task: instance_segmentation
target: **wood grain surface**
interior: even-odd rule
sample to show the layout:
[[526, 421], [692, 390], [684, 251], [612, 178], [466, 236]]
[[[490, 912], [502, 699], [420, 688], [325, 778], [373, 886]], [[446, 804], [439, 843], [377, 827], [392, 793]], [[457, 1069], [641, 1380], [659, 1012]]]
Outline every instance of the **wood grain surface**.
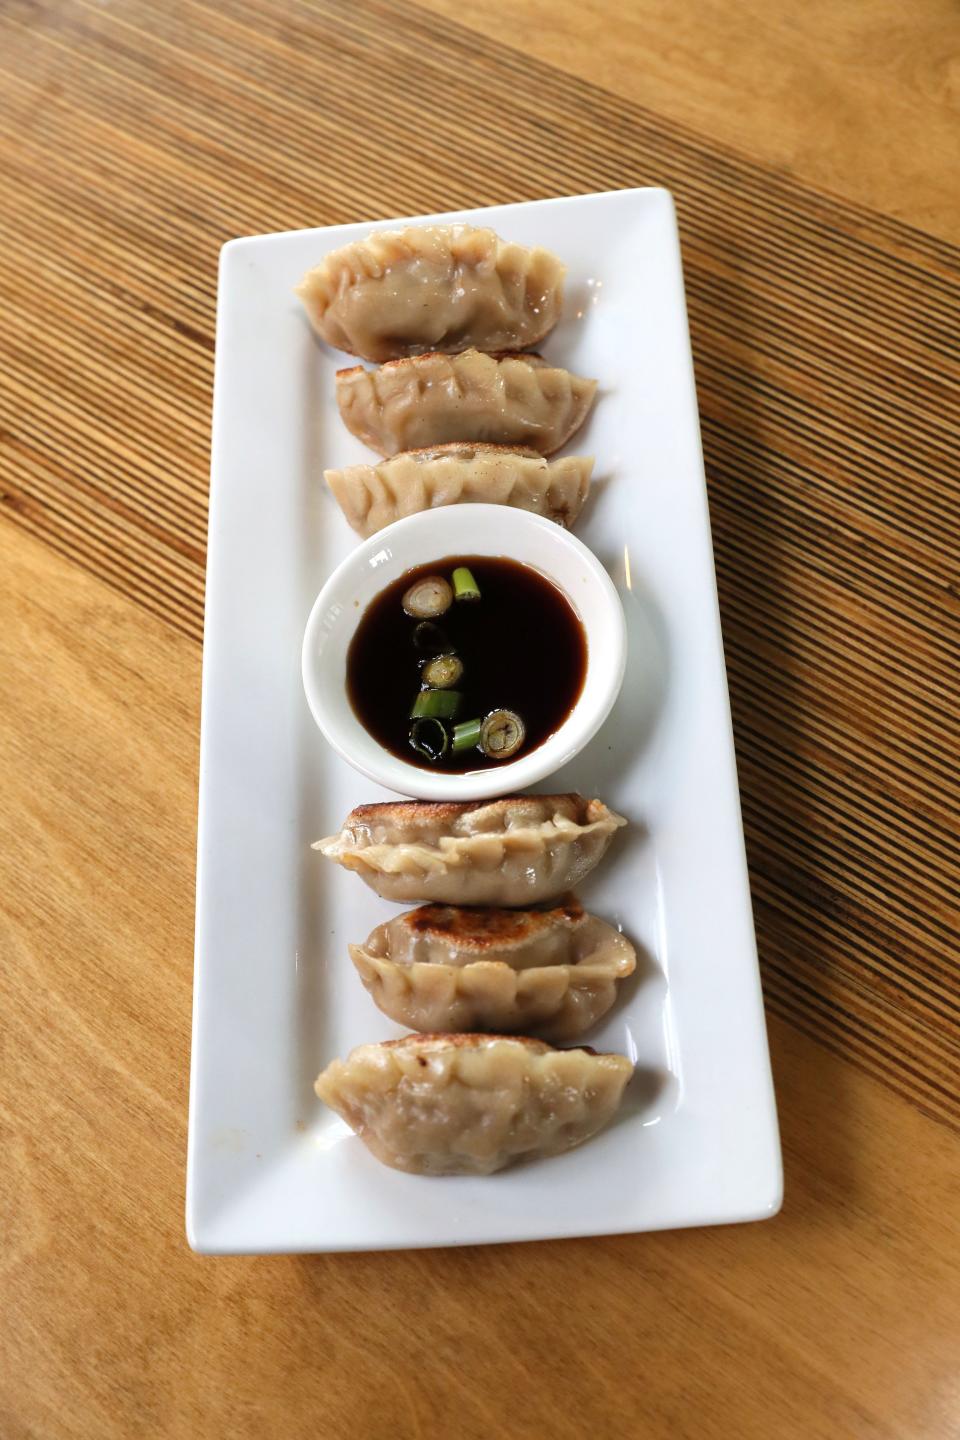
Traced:
[[792, 6], [781, 0], [700, 0], [697, 4], [657, 0], [615, 6], [605, 0], [429, 0], [419, 0], [423, 7], [625, 98], [642, 103], [662, 117], [692, 126], [702, 135], [762, 158], [766, 166], [913, 224], [956, 244], [960, 232], [960, 189], [955, 182], [960, 153], [957, 119], [957, 78], [960, 71], [960, 28], [955, 0], [861, 0], [857, 3], [815, 0]]
[[[754, 26], [722, 5], [640, 3], [623, 19], [609, 0], [318, 3], [7, 0], [0, 10], [0, 287], [5, 325], [0, 405], [2, 959], [0, 963], [0, 1437], [478, 1436], [815, 1437], [945, 1437], [959, 1434], [957, 853], [960, 251], [949, 76], [959, 32], [941, 0], [912, 9], [909, 41], [886, 0], [864, 7], [749, 7]], [[679, 206], [749, 856], [784, 1142], [786, 1209], [766, 1226], [498, 1249], [303, 1259], [201, 1260], [187, 1252], [182, 1229], [200, 652], [216, 250], [230, 235], [649, 182], [670, 185]]]

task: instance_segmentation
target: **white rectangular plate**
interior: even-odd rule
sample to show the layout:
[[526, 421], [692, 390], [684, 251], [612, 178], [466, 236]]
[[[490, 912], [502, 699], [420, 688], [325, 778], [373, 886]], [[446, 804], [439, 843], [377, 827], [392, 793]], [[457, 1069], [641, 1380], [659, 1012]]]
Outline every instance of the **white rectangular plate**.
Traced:
[[402, 1033], [377, 1011], [354, 973], [346, 948], [396, 909], [310, 850], [310, 841], [335, 831], [354, 804], [387, 798], [333, 755], [312, 723], [301, 689], [299, 659], [304, 623], [320, 585], [354, 540], [321, 480], [323, 468], [371, 459], [338, 419], [333, 372], [351, 361], [316, 341], [292, 292], [295, 283], [325, 252], [369, 233], [369, 223], [235, 240], [223, 248], [220, 267], [202, 722], [195, 991], [187, 1199], [189, 1243], [203, 1252], [325, 1251], [512, 1241], [749, 1220], [775, 1214], [781, 1200], [781, 1162], [748, 889], [676, 222], [672, 200], [662, 189], [640, 189], [414, 219], [488, 224], [509, 240], [551, 247], [568, 265], [566, 317], [542, 348], [550, 359], [601, 382], [594, 414], [569, 449], [596, 455], [595, 489], [576, 532], [606, 564], [626, 605], [630, 648], [626, 685], [611, 718], [580, 758], [541, 788], [597, 794], [632, 821], [580, 894], [589, 909], [621, 925], [647, 956], [591, 1044], [629, 1054], [639, 1067], [622, 1114], [607, 1132], [568, 1155], [483, 1178], [429, 1179], [384, 1169], [312, 1093], [317, 1072], [357, 1044]]

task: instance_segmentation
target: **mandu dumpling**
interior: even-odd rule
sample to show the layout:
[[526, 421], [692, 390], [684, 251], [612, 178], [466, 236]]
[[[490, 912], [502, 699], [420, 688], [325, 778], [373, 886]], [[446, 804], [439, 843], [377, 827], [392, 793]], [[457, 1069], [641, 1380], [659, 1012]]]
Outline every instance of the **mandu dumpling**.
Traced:
[[495, 445], [454, 443], [429, 449], [402, 453], [373, 466], [360, 465], [325, 471], [325, 480], [352, 528], [366, 538], [399, 518], [432, 508], [468, 502], [499, 504], [531, 511], [570, 528], [576, 520], [588, 495], [593, 464], [593, 457], [565, 457], [551, 462], [532, 451], [519, 451]]
[[340, 413], [349, 431], [383, 456], [458, 441], [477, 441], [527, 448], [547, 456], [560, 449], [583, 424], [595, 396], [597, 381], [579, 377], [532, 354], [485, 354], [473, 348], [458, 354], [431, 353], [390, 362], [372, 371], [360, 366], [336, 372], [336, 394]]
[[317, 332], [330, 346], [378, 362], [434, 350], [460, 351], [473, 347], [492, 351], [527, 348], [539, 342], [555, 327], [562, 309], [564, 265], [547, 250], [503, 242], [491, 229], [457, 225], [413, 227], [397, 231], [375, 231], [364, 240], [334, 250], [304, 276], [297, 291]]
[[552, 909], [526, 911], [430, 905], [403, 914], [375, 928], [363, 946], [350, 945], [350, 953], [360, 977], [380, 1010], [398, 1023], [417, 1031], [487, 1031], [531, 1034], [556, 1043], [577, 1039], [609, 1011], [616, 997], [617, 982], [635, 970], [636, 950], [616, 928], [585, 912], [572, 895]]
[[339, 833], [315, 843], [321, 854], [355, 873], [384, 898], [404, 903], [433, 902], [457, 905], [534, 906], [555, 899], [574, 887], [600, 862], [616, 830], [628, 823], [599, 800], [572, 794], [503, 797], [489, 802], [451, 802], [398, 801], [359, 806], [350, 813]]
[[356, 1047], [344, 1061], [334, 1060], [318, 1078], [315, 1088], [321, 1100], [340, 1115], [380, 1161], [395, 1168], [424, 1175], [488, 1175], [516, 1161], [561, 1154], [597, 1134], [614, 1116], [634, 1067], [621, 1055], [595, 1053], [587, 1049], [556, 1050], [535, 1039], [463, 1034], [418, 1036]]

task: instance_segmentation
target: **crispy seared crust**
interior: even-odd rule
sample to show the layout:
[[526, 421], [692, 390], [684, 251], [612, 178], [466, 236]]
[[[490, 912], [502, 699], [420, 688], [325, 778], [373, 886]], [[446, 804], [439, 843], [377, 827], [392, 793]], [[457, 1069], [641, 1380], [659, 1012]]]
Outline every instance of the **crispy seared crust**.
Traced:
[[539, 931], [550, 929], [558, 916], [574, 924], [583, 919], [585, 911], [575, 897], [567, 896], [558, 905], [539, 910], [516, 910], [493, 908], [424, 905], [402, 918], [419, 935], [456, 939], [459, 949], [469, 951], [479, 959], [509, 941], [529, 937]]
[[390, 818], [399, 821], [453, 821], [473, 811], [506, 811], [518, 802], [539, 801], [555, 808], [575, 807], [581, 814], [585, 812], [589, 802], [576, 791], [551, 795], [526, 796], [522, 795], [504, 796], [494, 800], [472, 801], [431, 801], [415, 800], [372, 803], [355, 807], [346, 818], [343, 828], [349, 828], [351, 824]]
[[495, 457], [519, 456], [541, 460], [540, 453], [529, 447], [474, 441], [452, 441], [400, 452], [398, 454], [412, 457], [437, 458], [444, 456], [472, 458], [473, 456], [489, 454]]

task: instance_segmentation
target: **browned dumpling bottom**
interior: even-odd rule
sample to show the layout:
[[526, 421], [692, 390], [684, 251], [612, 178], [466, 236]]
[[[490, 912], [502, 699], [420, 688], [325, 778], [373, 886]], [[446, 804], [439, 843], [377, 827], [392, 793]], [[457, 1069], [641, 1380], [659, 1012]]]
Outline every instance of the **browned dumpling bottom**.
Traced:
[[363, 945], [350, 945], [350, 953], [362, 981], [379, 1008], [397, 1023], [422, 1032], [490, 1031], [531, 1035], [558, 1043], [578, 1039], [607, 1013], [615, 1001], [618, 982], [636, 968], [636, 951], [617, 929], [586, 913], [572, 895], [551, 909], [530, 911], [423, 906], [377, 926]]
[[544, 904], [573, 889], [600, 861], [617, 829], [628, 823], [599, 800], [576, 794], [507, 796], [490, 802], [445, 802], [399, 801], [356, 807], [339, 832], [315, 843], [325, 857], [354, 872], [384, 898], [404, 903], [435, 902], [459, 905], [489, 905], [513, 908]]

